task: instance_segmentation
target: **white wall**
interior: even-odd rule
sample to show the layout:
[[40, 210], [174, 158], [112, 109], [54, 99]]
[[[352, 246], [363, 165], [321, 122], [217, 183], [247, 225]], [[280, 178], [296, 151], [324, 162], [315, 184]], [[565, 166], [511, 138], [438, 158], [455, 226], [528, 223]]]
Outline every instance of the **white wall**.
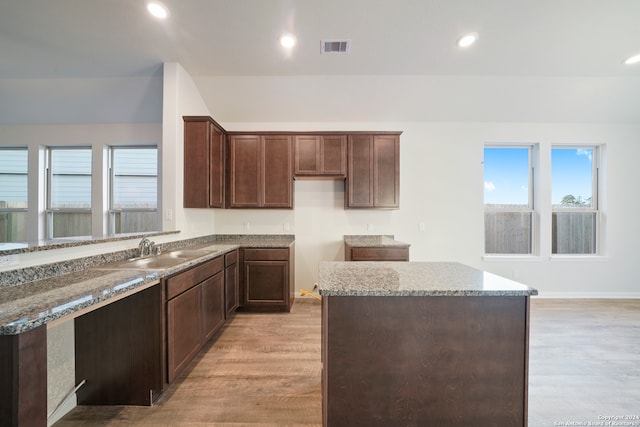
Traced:
[[179, 63], [165, 63], [164, 68], [164, 75], [162, 164], [163, 174], [162, 184], [163, 214], [163, 230], [181, 230], [180, 238], [185, 238], [189, 236], [208, 235], [214, 233], [215, 211], [208, 209], [183, 209], [183, 192], [184, 152], [183, 148], [184, 130], [183, 116], [209, 116], [210, 113], [191, 77]]
[[[225, 123], [226, 128], [234, 130], [344, 130], [348, 129], [401, 130], [401, 210], [344, 210], [344, 183], [331, 181], [296, 181], [295, 186], [295, 207], [294, 211], [220, 210], [216, 211], [216, 233], [282, 233], [287, 224], [296, 238], [296, 280], [298, 289], [310, 289], [317, 280], [317, 263], [323, 260], [343, 260], [342, 235], [347, 234], [394, 234], [397, 239], [411, 244], [411, 261], [456, 261], [512, 278], [537, 288], [543, 296], [640, 296], [640, 286], [635, 274], [635, 247], [640, 231], [635, 212], [640, 206], [640, 198], [633, 197], [633, 182], [640, 182], [640, 171], [635, 165], [640, 149], [637, 139], [640, 134], [640, 125], [627, 125], [496, 123], [354, 122], [350, 123]], [[603, 256], [584, 258], [550, 257], [550, 203], [540, 205], [541, 248], [538, 255], [524, 260], [504, 259], [483, 260], [483, 179], [482, 158], [484, 142], [510, 142], [539, 143], [541, 153], [548, 152], [552, 143], [606, 144], [606, 200], [605, 212], [606, 251]], [[549, 182], [550, 169], [548, 155], [541, 158], [542, 183]], [[550, 189], [539, 188], [541, 200], [550, 200]], [[426, 223], [425, 231], [419, 231], [419, 222]], [[373, 224], [373, 232], [367, 231], [367, 224]], [[248, 221], [250, 230], [243, 228]]]

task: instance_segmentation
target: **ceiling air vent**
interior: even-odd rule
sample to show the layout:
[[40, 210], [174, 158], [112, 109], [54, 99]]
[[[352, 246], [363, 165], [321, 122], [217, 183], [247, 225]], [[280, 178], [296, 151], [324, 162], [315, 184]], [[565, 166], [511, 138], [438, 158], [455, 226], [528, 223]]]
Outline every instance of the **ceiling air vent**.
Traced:
[[321, 54], [349, 54], [351, 40], [343, 39], [341, 40], [335, 39], [331, 40], [321, 40]]

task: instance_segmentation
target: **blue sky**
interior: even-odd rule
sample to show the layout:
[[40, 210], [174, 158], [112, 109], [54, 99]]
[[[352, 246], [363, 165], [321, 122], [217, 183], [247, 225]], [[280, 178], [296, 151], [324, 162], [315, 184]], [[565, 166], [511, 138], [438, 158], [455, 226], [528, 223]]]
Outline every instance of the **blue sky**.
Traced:
[[[528, 201], [529, 171], [528, 148], [491, 147], [484, 150], [484, 199], [486, 204], [504, 204], [527, 205]], [[552, 204], [559, 204], [563, 197], [570, 194], [576, 197], [580, 197], [584, 200], [592, 196], [591, 183], [593, 150], [589, 149], [563, 148], [553, 148], [552, 153]]]

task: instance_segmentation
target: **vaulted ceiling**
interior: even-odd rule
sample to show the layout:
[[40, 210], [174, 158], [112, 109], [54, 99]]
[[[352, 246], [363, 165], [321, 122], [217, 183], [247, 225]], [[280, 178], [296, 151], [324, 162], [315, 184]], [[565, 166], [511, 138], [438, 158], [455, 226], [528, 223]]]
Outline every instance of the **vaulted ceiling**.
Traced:
[[[217, 91], [243, 91], [243, 77], [258, 77], [271, 84], [271, 79], [302, 78], [317, 86], [313, 95], [321, 97], [338, 78], [342, 87], [350, 87], [353, 77], [367, 76], [355, 82], [362, 92], [384, 78], [383, 93], [392, 99], [396, 87], [405, 92], [406, 112], [397, 109], [397, 119], [421, 119], [414, 113], [429, 93], [432, 103], [423, 107], [436, 120], [549, 119], [535, 113], [558, 105], [557, 120], [588, 120], [639, 121], [640, 64], [623, 65], [625, 58], [640, 52], [640, 0], [631, 0], [162, 0], [169, 10], [169, 18], [161, 22], [148, 14], [145, 0], [3, 0], [0, 6], [0, 95], [17, 107], [0, 106], [0, 112], [9, 118], [0, 122], [24, 121], [15, 108], [33, 112], [34, 120], [66, 121], [69, 117], [55, 118], [55, 98], [73, 87], [83, 106], [113, 90], [106, 84], [94, 93], [69, 79], [114, 79], [123, 97], [137, 89], [139, 99], [157, 103], [156, 84], [129, 89], [123, 79], [161, 77], [163, 62], [178, 62], [195, 78], [208, 104]], [[236, 120], [242, 116], [249, 120], [305, 120], [317, 112], [301, 114], [293, 107], [277, 116], [230, 103], [219, 113], [221, 120]], [[351, 43], [348, 55], [321, 55], [321, 39], [349, 39]], [[501, 113], [482, 116], [482, 106], [494, 96], [501, 96]], [[456, 39], [467, 32], [478, 32], [479, 40], [469, 49], [456, 47]], [[278, 43], [282, 33], [292, 33], [298, 41], [289, 52]], [[389, 117], [389, 111], [363, 111], [362, 118]], [[153, 121], [159, 112], [142, 113], [137, 121]], [[40, 83], [51, 91], [50, 99], [40, 99]], [[464, 96], [477, 100], [460, 114]], [[126, 114], [113, 114], [107, 121], [126, 120]], [[353, 109], [349, 102], [353, 95], [343, 94], [345, 108]], [[521, 112], [511, 106], [516, 95], [521, 102]], [[416, 85], [422, 86], [424, 93], [410, 94]], [[565, 89], [555, 100], [549, 102], [549, 97]], [[60, 85], [51, 85], [51, 79], [60, 79]], [[453, 100], [450, 111], [442, 107]], [[270, 86], [265, 93], [278, 90]], [[31, 97], [30, 101], [12, 99]]]
[[[640, 69], [620, 64], [626, 57], [640, 52], [640, 0], [322, 0], [163, 0], [170, 12], [168, 20], [158, 21], [147, 13], [144, 0], [22, 0], [1, 2], [0, 11], [0, 78], [137, 76], [155, 73], [162, 62], [179, 62], [194, 76], [228, 75], [448, 75], [539, 76], [639, 76]], [[349, 55], [320, 55], [320, 39], [349, 38], [352, 43]], [[476, 31], [480, 38], [473, 48], [463, 51], [454, 45], [460, 34]], [[285, 32], [293, 33], [299, 42], [289, 54], [279, 44], [280, 35]]]

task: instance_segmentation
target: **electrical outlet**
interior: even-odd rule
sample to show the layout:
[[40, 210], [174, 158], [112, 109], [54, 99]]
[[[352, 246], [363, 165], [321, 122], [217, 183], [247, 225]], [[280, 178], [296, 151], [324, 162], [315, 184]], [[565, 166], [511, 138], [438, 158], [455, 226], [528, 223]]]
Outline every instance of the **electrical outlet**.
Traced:
[[420, 231], [425, 231], [425, 224], [424, 222], [420, 222], [418, 225], [419, 232]]
[[369, 231], [370, 232], [374, 230], [374, 224], [370, 223], [368, 224], [367, 225], [367, 231]]
[[283, 223], [283, 232], [288, 232], [290, 229], [290, 224], [288, 222], [284, 222], [286, 223]]
[[173, 219], [173, 213], [172, 209], [168, 208], [165, 211], [165, 220], [170, 221], [174, 220]]
[[244, 222], [243, 226], [245, 231], [249, 231], [251, 227], [250, 222]]

